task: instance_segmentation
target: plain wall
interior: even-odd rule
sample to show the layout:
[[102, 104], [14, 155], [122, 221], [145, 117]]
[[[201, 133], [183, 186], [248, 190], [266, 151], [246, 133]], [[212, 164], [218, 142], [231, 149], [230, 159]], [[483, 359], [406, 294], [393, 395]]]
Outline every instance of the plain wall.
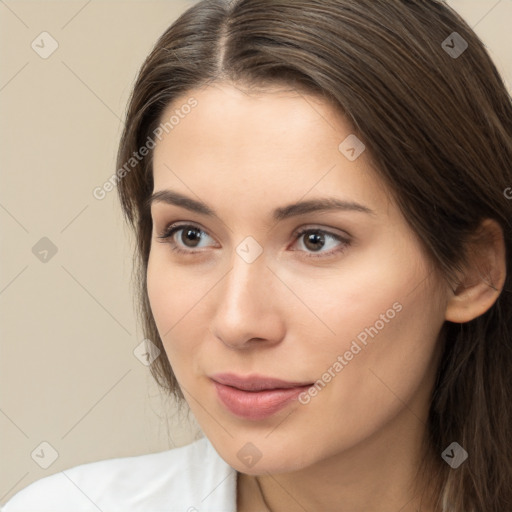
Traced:
[[[160, 451], [191, 442], [199, 434], [195, 422], [176, 416], [173, 403], [162, 398], [145, 365], [132, 353], [144, 338], [137, 326], [131, 285], [132, 241], [121, 215], [115, 189], [102, 200], [94, 199], [93, 188], [103, 185], [115, 171], [115, 157], [127, 100], [138, 69], [158, 37], [194, 1], [161, 1], [23, 2], [0, 2], [0, 37], [2, 52], [0, 71], [0, 173], [0, 338], [0, 504], [35, 480], [78, 464], [104, 459]], [[462, 14], [483, 40], [510, 87], [512, 83], [512, 0], [453, 0], [448, 2]], [[38, 37], [45, 30], [58, 42], [58, 49], [45, 60], [30, 46], [35, 39], [40, 51], [51, 49], [49, 38], [43, 44]], [[51, 461], [53, 450], [43, 443], [49, 443], [59, 456], [45, 469], [41, 466]]]

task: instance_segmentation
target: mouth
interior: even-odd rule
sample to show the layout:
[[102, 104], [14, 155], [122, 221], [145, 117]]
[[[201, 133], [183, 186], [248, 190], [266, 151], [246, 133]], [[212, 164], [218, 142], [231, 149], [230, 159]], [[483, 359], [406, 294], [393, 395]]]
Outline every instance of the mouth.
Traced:
[[261, 420], [273, 415], [292, 403], [303, 392], [313, 385], [313, 383], [282, 381], [284, 380], [255, 375], [253, 376], [243, 377], [232, 374], [218, 374], [210, 377], [215, 388], [220, 402], [227, 410], [236, 416], [251, 420]]

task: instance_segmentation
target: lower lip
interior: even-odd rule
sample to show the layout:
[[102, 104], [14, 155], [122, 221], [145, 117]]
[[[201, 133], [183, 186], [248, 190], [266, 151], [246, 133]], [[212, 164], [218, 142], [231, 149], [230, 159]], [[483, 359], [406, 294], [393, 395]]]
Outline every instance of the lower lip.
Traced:
[[235, 415], [247, 419], [254, 420], [258, 420], [266, 418], [276, 413], [285, 407], [293, 401], [303, 392], [308, 389], [311, 385], [293, 388], [268, 390], [249, 392], [251, 391], [245, 391], [213, 381], [216, 388], [219, 399], [228, 410]]

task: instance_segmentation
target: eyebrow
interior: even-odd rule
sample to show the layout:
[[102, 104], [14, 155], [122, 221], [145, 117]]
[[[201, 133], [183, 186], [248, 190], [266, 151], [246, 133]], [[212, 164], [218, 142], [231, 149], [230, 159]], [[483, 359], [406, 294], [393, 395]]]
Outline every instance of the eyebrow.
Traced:
[[[329, 211], [335, 210], [360, 212], [372, 215], [376, 213], [369, 208], [356, 202], [327, 197], [293, 203], [282, 207], [276, 208], [272, 213], [272, 219], [276, 222], [284, 220], [289, 218], [314, 212]], [[149, 209], [153, 203], [161, 203], [178, 206], [203, 215], [220, 219], [219, 215], [207, 205], [200, 201], [193, 199], [182, 194], [171, 190], [162, 190], [154, 193], [145, 201], [145, 207]]]

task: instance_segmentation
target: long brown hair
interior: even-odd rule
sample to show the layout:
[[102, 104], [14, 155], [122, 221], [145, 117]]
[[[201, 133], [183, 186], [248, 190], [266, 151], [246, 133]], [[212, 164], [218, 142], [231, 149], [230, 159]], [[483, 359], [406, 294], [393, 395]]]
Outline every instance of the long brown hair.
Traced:
[[[492, 307], [484, 314], [465, 324], [445, 322], [439, 339], [443, 350], [429, 414], [427, 448], [434, 462], [426, 458], [421, 470], [433, 485], [436, 506], [455, 512], [503, 512], [512, 510], [512, 270], [512, 105], [510, 96], [483, 43], [461, 17], [441, 0], [204, 0], [189, 8], [159, 39], [139, 72], [130, 101], [118, 155], [118, 190], [124, 213], [137, 238], [135, 270], [144, 335], [164, 351], [151, 311], [146, 290], [146, 274], [151, 241], [152, 220], [145, 201], [153, 190], [152, 153], [126, 167], [127, 161], [157, 133], [164, 109], [175, 99], [213, 81], [228, 81], [254, 89], [280, 83], [324, 97], [344, 114], [367, 149], [380, 176], [388, 186], [407, 221], [420, 238], [435, 267], [448, 281], [468, 260], [468, 241], [484, 218], [494, 218], [502, 228], [506, 246], [507, 272], [505, 285]], [[171, 395], [183, 399], [168, 359], [160, 356], [150, 367], [154, 378]], [[455, 471], [441, 460], [441, 453], [455, 440], [469, 453], [469, 458]]]

